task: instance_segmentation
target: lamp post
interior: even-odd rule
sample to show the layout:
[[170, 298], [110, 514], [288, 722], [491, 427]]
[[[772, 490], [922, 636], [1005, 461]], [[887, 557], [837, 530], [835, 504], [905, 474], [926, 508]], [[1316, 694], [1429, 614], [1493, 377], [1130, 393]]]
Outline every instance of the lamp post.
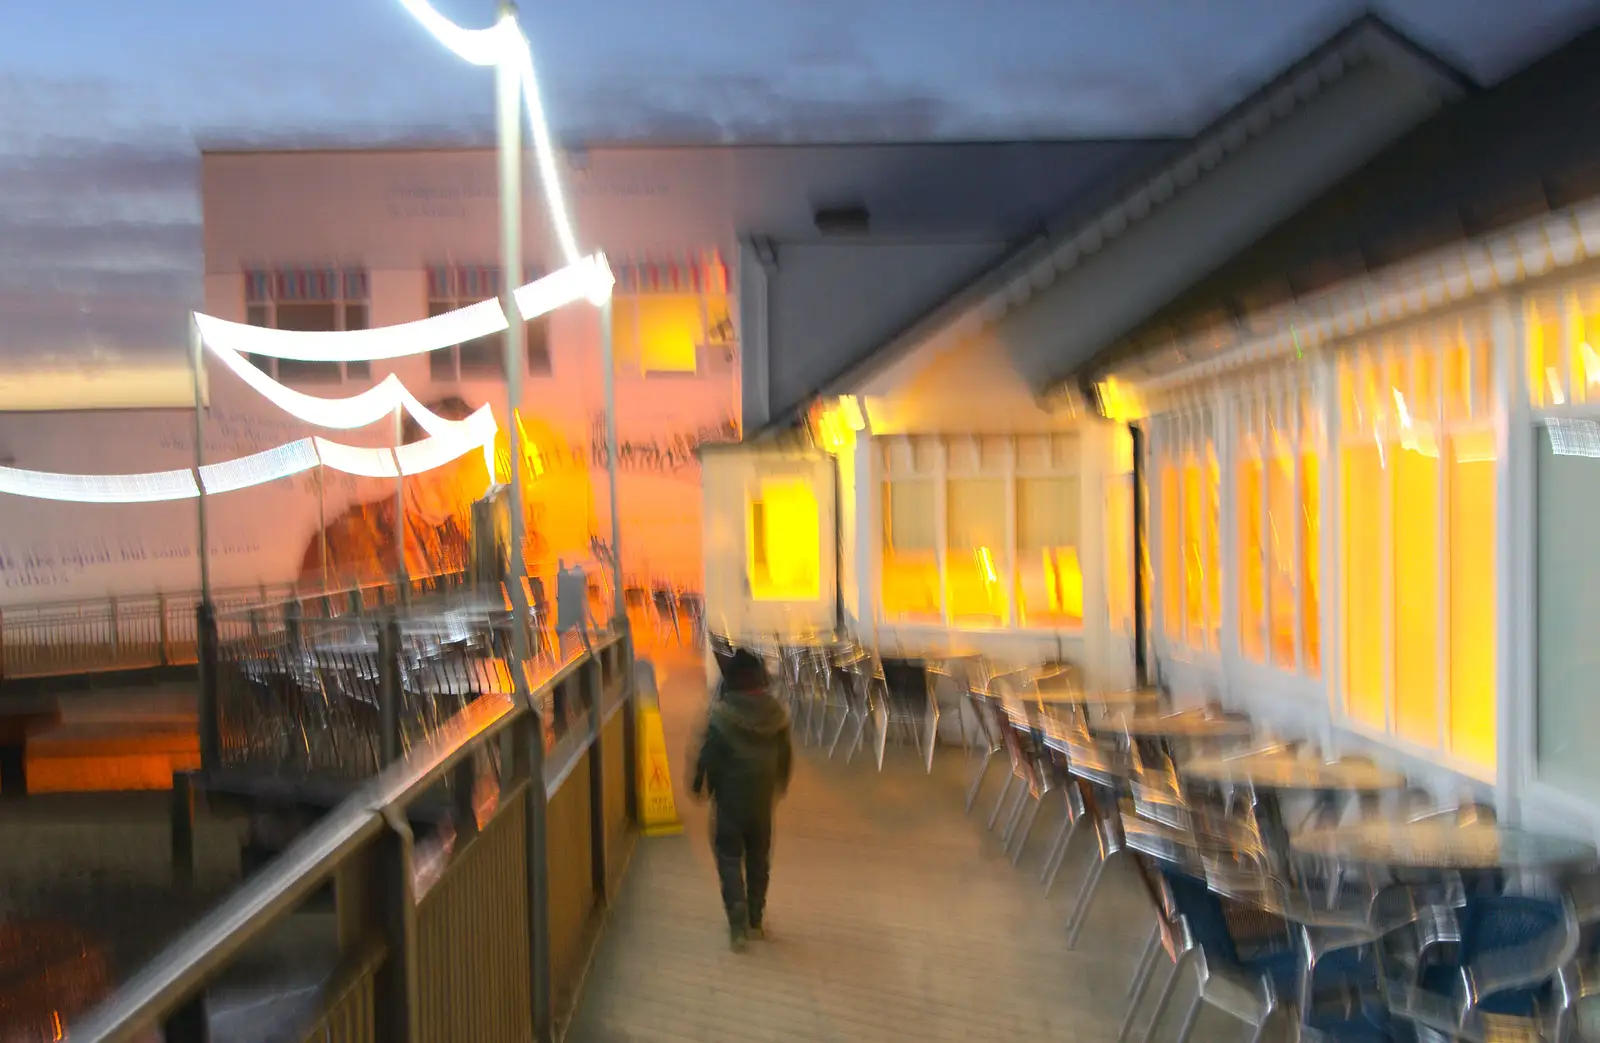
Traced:
[[[495, 65], [496, 87], [495, 103], [501, 250], [500, 302], [508, 323], [505, 335], [505, 361], [507, 385], [506, 425], [508, 444], [510, 539], [507, 580], [513, 611], [512, 650], [518, 680], [528, 653], [525, 542], [525, 517], [523, 508], [521, 424], [517, 421], [522, 391], [522, 355], [523, 323], [513, 290], [522, 283], [521, 242], [521, 69], [503, 48], [501, 58]], [[504, 33], [515, 24], [516, 14], [512, 0], [500, 0], [497, 21]]]

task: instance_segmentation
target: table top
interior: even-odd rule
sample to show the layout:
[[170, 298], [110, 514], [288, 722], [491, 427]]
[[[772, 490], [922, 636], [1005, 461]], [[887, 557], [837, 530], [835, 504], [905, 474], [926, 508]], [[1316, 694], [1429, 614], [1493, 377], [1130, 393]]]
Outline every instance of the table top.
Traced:
[[1090, 730], [1101, 734], [1150, 739], [1185, 739], [1244, 738], [1250, 736], [1252, 729], [1250, 722], [1241, 718], [1212, 716], [1195, 711], [1166, 714], [1118, 714], [1089, 723]]
[[1340, 790], [1360, 792], [1375, 792], [1402, 788], [1408, 783], [1404, 774], [1361, 760], [1324, 761], [1320, 757], [1303, 755], [1287, 750], [1273, 750], [1247, 753], [1231, 757], [1207, 756], [1191, 758], [1178, 766], [1178, 772], [1186, 778], [1215, 783], [1247, 783], [1258, 788], [1288, 790]]
[[1048, 685], [1028, 694], [1027, 698], [1045, 704], [1074, 704], [1106, 708], [1136, 715], [1142, 712], [1155, 711], [1159, 705], [1161, 694], [1158, 690], [1148, 689], [1127, 691], [1089, 692], [1080, 688], [1064, 687], [1052, 689]]
[[1335, 827], [1307, 831], [1291, 839], [1291, 849], [1298, 853], [1381, 867], [1459, 869], [1515, 868], [1533, 870], [1586, 869], [1597, 862], [1597, 849], [1588, 842], [1556, 834], [1538, 833], [1486, 822], [1462, 823], [1452, 820], [1429, 820], [1409, 823], [1384, 820], [1368, 820]]

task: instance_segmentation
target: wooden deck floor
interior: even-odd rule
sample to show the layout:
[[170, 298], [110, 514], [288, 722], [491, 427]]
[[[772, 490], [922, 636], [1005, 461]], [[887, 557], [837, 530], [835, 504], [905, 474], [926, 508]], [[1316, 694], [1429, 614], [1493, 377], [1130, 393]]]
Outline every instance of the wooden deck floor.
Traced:
[[[964, 765], [960, 751], [943, 751], [930, 777], [903, 752], [879, 774], [864, 756], [847, 766], [805, 750], [789, 798], [780, 808], [768, 918], [771, 937], [738, 956], [728, 949], [702, 807], [683, 803], [681, 770], [705, 696], [694, 666], [679, 665], [663, 679], [663, 715], [686, 827], [684, 836], [641, 840], [567, 1039], [573, 1043], [641, 1043], [645, 1041], [880, 1040], [1114, 1040], [1140, 945], [1150, 922], [1147, 901], [1131, 871], [1109, 871], [1076, 952], [1066, 947], [1064, 925], [1081, 867], [1095, 844], [1082, 834], [1052, 896], [1045, 898], [1038, 882], [1039, 862], [1058, 821], [1053, 806], [1040, 820], [1021, 866], [1013, 869], [978, 815], [962, 815]], [[1202, 1020], [1194, 1039], [1233, 1039], [1233, 1026]], [[998, 791], [998, 765], [979, 803], [987, 811]]]

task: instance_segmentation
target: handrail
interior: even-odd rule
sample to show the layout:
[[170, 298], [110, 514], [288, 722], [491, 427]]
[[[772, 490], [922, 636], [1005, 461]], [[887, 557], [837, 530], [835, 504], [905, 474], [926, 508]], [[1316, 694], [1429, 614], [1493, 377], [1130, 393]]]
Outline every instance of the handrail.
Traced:
[[623, 638], [613, 634], [595, 640], [591, 651], [574, 656], [531, 690], [526, 704], [500, 694], [482, 696], [464, 708], [432, 736], [377, 774], [290, 844], [285, 851], [182, 934], [67, 1034], [70, 1043], [132, 1043], [164, 1014], [198, 991], [279, 917], [314, 892], [347, 859], [393, 822], [393, 817], [458, 765], [476, 743], [489, 740], [522, 715], [537, 712], [543, 697]]

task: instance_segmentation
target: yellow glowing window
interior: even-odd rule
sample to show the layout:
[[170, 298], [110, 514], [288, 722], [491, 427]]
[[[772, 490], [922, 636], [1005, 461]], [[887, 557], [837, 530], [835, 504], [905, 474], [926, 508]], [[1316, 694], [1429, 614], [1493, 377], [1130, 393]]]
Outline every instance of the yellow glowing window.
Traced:
[[884, 618], [894, 621], [937, 622], [943, 617], [935, 529], [936, 504], [934, 483], [926, 478], [886, 481], [883, 487], [884, 535], [881, 586]]
[[1008, 597], [1004, 578], [1006, 546], [1005, 519], [1005, 480], [996, 478], [951, 479], [947, 484], [947, 534], [946, 575], [948, 612], [952, 622], [967, 625], [1005, 625]]
[[[645, 293], [616, 296], [612, 309], [614, 358], [619, 371], [634, 373], [693, 373], [697, 371], [700, 345], [707, 342], [707, 315], [715, 312], [701, 296], [693, 294]], [[726, 314], [725, 300], [720, 312]]]
[[1208, 446], [1206, 453], [1206, 476], [1202, 489], [1202, 542], [1200, 554], [1205, 581], [1205, 594], [1207, 601], [1207, 619], [1208, 647], [1216, 649], [1219, 643], [1221, 618], [1220, 489], [1220, 470], [1213, 446]]
[[748, 570], [752, 598], [764, 601], [792, 601], [815, 600], [821, 593], [821, 521], [817, 497], [809, 481], [802, 478], [761, 480], [758, 496], [749, 502], [747, 535]]
[[1267, 560], [1269, 591], [1269, 642], [1271, 658], [1276, 665], [1293, 669], [1296, 664], [1296, 599], [1299, 586], [1294, 548], [1299, 510], [1294, 501], [1295, 459], [1284, 439], [1274, 436], [1272, 460], [1267, 470]]
[[1440, 463], [1436, 449], [1398, 448], [1390, 454], [1394, 484], [1393, 513], [1394, 725], [1398, 735], [1421, 745], [1439, 745], [1439, 669], [1441, 549]]
[[1495, 450], [1491, 432], [1479, 432], [1451, 438], [1449, 489], [1450, 560], [1449, 635], [1450, 746], [1453, 754], [1485, 768], [1494, 766], [1496, 759], [1495, 671], [1496, 667], [1494, 539], [1495, 535]]
[[1317, 453], [1308, 451], [1301, 454], [1302, 479], [1300, 516], [1301, 532], [1300, 550], [1301, 554], [1302, 583], [1300, 591], [1302, 610], [1302, 637], [1304, 652], [1303, 670], [1314, 677], [1321, 672], [1320, 557], [1320, 462]]
[[1204, 563], [1202, 559], [1202, 516], [1200, 467], [1191, 454], [1185, 460], [1182, 473], [1182, 501], [1184, 618], [1186, 641], [1191, 647], [1206, 648], [1204, 592]]
[[1083, 582], [1078, 550], [1079, 487], [1076, 477], [1023, 477], [1017, 480], [1017, 579], [1022, 626], [1056, 627], [1081, 625], [1083, 617]]
[[1240, 637], [1241, 650], [1249, 659], [1264, 660], [1266, 542], [1263, 527], [1264, 466], [1261, 457], [1248, 449], [1238, 460], [1237, 482]]
[[1386, 727], [1385, 640], [1384, 578], [1390, 568], [1383, 555], [1383, 521], [1386, 473], [1382, 451], [1376, 444], [1353, 444], [1343, 449], [1343, 514], [1344, 566], [1345, 710], [1352, 718], [1371, 727]]
[[1181, 509], [1179, 472], [1176, 467], [1169, 464], [1162, 467], [1160, 477], [1160, 499], [1158, 514], [1161, 523], [1160, 542], [1160, 565], [1162, 581], [1164, 631], [1170, 640], [1182, 641], [1183, 564], [1180, 536]]
[[1526, 326], [1526, 357], [1528, 368], [1528, 386], [1530, 401], [1534, 406], [1559, 406], [1567, 404], [1567, 389], [1563, 366], [1562, 338], [1563, 312], [1559, 302], [1548, 301], [1529, 305]]

